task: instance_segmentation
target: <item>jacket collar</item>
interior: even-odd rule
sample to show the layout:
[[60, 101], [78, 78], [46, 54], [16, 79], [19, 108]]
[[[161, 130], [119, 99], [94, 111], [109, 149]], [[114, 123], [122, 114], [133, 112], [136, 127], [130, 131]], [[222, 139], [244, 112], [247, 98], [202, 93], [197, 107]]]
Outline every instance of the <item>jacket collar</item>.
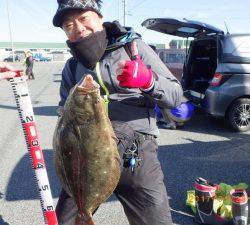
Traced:
[[115, 22], [106, 22], [102, 25], [105, 27], [107, 33], [108, 41], [109, 41], [108, 44], [106, 51], [109, 52], [114, 50], [125, 45], [126, 44], [131, 42], [135, 39], [141, 38], [141, 35], [140, 35], [133, 30], [133, 28], [129, 27], [122, 27], [118, 21], [113, 21]]

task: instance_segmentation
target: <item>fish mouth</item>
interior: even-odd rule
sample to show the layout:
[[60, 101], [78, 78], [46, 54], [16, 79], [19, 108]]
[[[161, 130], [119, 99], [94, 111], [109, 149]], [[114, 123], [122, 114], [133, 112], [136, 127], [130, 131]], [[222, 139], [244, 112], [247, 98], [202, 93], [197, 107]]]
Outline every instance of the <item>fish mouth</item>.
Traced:
[[82, 82], [77, 86], [77, 90], [81, 92], [83, 92], [83, 94], [87, 94], [93, 92], [99, 91], [100, 86], [99, 85], [93, 78], [92, 75], [88, 74], [89, 75], [86, 75]]

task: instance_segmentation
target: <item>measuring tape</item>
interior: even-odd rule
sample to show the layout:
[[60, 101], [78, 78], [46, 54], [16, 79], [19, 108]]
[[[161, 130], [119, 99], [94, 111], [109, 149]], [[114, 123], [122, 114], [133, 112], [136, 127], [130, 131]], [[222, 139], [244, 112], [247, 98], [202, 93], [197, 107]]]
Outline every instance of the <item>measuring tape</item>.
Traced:
[[[38, 136], [33, 109], [30, 97], [26, 80], [24, 76], [21, 76], [23, 71], [19, 71], [15, 70], [16, 76], [13, 78], [9, 79], [12, 87], [16, 102], [17, 107], [23, 130], [26, 141], [27, 146], [32, 164], [35, 171], [35, 180], [37, 181], [39, 192], [41, 205], [44, 217], [45, 224], [52, 225], [58, 225], [55, 209], [53, 205], [53, 200], [49, 183], [47, 172], [43, 155]], [[2, 69], [0, 72], [4, 72]]]

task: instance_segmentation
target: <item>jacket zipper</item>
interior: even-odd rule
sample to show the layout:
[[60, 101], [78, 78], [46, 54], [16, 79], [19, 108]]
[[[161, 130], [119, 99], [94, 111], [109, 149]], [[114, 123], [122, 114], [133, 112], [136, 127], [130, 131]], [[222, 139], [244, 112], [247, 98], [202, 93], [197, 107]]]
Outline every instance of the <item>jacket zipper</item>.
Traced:
[[105, 64], [105, 65], [107, 69], [110, 81], [112, 86], [115, 91], [116, 92], [117, 92], [117, 88], [115, 86], [112, 76], [110, 67], [108, 63]]

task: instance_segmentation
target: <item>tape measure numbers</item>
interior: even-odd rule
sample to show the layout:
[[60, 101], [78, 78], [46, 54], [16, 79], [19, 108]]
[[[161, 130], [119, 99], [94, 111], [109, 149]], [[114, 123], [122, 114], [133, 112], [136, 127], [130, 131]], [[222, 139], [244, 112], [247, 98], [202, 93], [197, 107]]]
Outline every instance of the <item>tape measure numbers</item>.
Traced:
[[27, 83], [25, 77], [17, 73], [16, 77], [9, 79], [11, 84], [15, 99], [24, 134], [27, 146], [34, 171], [35, 179], [37, 181], [40, 198], [40, 201], [44, 218], [45, 224], [52, 225], [56, 225], [58, 224], [54, 206], [53, 205], [53, 200], [50, 187], [46, 168], [42, 150], [41, 148], [36, 126], [34, 114], [32, 105], [28, 89]]

